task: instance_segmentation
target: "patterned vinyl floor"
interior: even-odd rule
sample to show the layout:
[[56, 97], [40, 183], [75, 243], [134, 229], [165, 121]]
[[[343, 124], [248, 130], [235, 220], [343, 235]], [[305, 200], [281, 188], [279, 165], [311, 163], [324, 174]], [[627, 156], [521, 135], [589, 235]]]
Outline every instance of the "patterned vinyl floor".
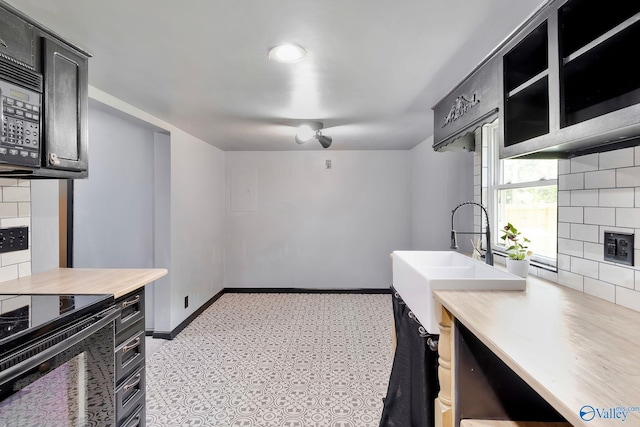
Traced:
[[392, 318], [391, 295], [309, 294], [225, 294], [171, 341], [161, 346], [147, 361], [147, 426], [312, 427], [378, 427], [392, 362]]

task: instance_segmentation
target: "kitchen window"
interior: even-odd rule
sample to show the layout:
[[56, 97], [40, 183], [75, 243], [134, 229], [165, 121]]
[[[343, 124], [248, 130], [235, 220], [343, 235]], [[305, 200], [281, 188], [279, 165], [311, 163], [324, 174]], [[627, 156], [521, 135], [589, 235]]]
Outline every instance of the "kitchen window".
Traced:
[[506, 247], [500, 238], [503, 227], [510, 221], [525, 237], [530, 238], [529, 249], [533, 252], [532, 261], [554, 268], [556, 268], [557, 248], [557, 171], [558, 161], [554, 159], [499, 159], [499, 126], [497, 121], [482, 127], [482, 200], [488, 207], [491, 214], [492, 236], [492, 249], [497, 252], [506, 252]]

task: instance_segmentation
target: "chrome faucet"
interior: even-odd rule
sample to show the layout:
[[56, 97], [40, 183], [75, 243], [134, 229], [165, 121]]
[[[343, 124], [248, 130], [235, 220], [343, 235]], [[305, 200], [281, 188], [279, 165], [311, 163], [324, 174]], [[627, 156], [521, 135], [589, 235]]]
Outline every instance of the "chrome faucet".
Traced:
[[[461, 203], [452, 210], [451, 225], [451, 244], [450, 249], [458, 249], [457, 240], [456, 233], [457, 233], [454, 229], [454, 216], [456, 211], [461, 207], [465, 205], [475, 205], [480, 207], [483, 211], [485, 215], [486, 221], [486, 231], [485, 233], [487, 245], [487, 250], [485, 256], [485, 260], [488, 265], [493, 265], [493, 254], [491, 250], [490, 228], [488, 215], [487, 210], [482, 204], [476, 202], [470, 201]], [[471, 232], [457, 232], [460, 234], [481, 234], [483, 233]]]

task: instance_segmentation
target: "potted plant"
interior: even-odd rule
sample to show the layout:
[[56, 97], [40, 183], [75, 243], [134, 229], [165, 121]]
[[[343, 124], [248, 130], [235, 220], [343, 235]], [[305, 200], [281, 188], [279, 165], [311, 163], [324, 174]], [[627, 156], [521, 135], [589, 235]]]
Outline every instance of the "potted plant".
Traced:
[[532, 253], [526, 245], [530, 240], [522, 235], [510, 222], [502, 230], [502, 234], [501, 238], [504, 242], [508, 255], [506, 262], [507, 271], [517, 276], [525, 278], [528, 274], [530, 262], [529, 257]]

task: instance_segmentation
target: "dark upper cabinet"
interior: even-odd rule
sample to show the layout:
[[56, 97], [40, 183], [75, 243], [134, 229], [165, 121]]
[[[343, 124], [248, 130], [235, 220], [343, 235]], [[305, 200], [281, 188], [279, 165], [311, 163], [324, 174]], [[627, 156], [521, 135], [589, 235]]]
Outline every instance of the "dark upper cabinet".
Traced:
[[498, 51], [500, 104], [501, 138], [500, 157], [542, 157], [560, 158], [640, 144], [640, 75], [631, 63], [640, 37], [640, 1], [613, 0], [604, 4], [587, 0], [559, 0], [548, 3], [517, 31], [515, 35]]
[[82, 172], [87, 170], [88, 163], [87, 150], [87, 141], [88, 137], [87, 122], [88, 99], [87, 88], [88, 61], [86, 57], [71, 50], [56, 41], [46, 38], [42, 38], [42, 49], [44, 84], [44, 141], [42, 155], [43, 166], [50, 169], [65, 170]]
[[35, 55], [33, 43], [34, 37], [34, 30], [33, 26], [14, 14], [7, 10], [0, 8], [0, 56], [13, 62], [16, 62], [32, 70], [35, 70]]
[[475, 139], [473, 135], [475, 129], [484, 124], [493, 121], [498, 116], [497, 63], [496, 59], [490, 59], [484, 63], [434, 107], [434, 141], [433, 148], [437, 151], [473, 151], [475, 147]]
[[88, 173], [88, 53], [84, 52], [6, 3], [0, 0], [0, 80], [4, 82], [3, 103], [3, 134], [0, 143], [0, 176], [11, 176], [29, 178], [86, 178]]

